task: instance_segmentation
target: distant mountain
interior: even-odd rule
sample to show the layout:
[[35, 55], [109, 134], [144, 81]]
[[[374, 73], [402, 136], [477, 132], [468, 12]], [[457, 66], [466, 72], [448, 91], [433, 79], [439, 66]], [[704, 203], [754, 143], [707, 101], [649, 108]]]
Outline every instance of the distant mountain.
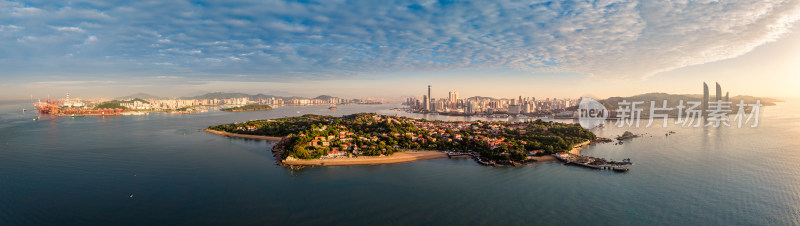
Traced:
[[332, 96], [326, 95], [321, 95], [319, 96], [318, 96], [312, 99], [326, 100], [330, 100], [332, 98], [337, 98]]
[[[612, 110], [618, 109], [618, 103], [624, 100], [628, 102], [643, 101], [644, 103], [641, 107], [647, 111], [649, 111], [651, 101], [655, 101], [657, 107], [661, 107], [664, 100], [667, 100], [667, 107], [675, 108], [682, 99], [685, 103], [689, 101], [695, 101], [702, 102], [702, 95], [698, 94], [678, 94], [656, 93], [647, 93], [628, 97], [611, 97], [600, 101], [607, 109]], [[740, 100], [744, 100], [745, 104], [754, 104], [758, 100], [765, 106], [770, 106], [775, 105], [775, 102], [782, 102], [782, 100], [765, 97], [757, 97], [741, 95], [734, 96], [729, 99], [732, 103], [731, 108], [736, 108], [735, 104], [739, 103]], [[708, 99], [715, 100], [715, 96], [711, 95]]]
[[[257, 94], [253, 95], [244, 93], [235, 93], [215, 92], [211, 92], [213, 93], [208, 93], [201, 95], [190, 97], [184, 97], [180, 99], [220, 99], [241, 98], [246, 97], [250, 99], [267, 99], [272, 98], [281, 99], [287, 101], [294, 99], [309, 99], [308, 97], [304, 97], [292, 96], [288, 97], [263, 94]], [[312, 99], [328, 100], [331, 98], [337, 98], [332, 96], [326, 95], [321, 95]]]
[[131, 95], [117, 98], [118, 99], [126, 100], [129, 99], [137, 99], [135, 98], [142, 99], [163, 99], [160, 97], [156, 96], [145, 93], [136, 93]]
[[490, 97], [477, 96], [473, 96], [473, 97], [466, 98], [469, 100], [473, 100], [477, 101], [484, 100], [498, 100], [498, 98]]
[[190, 97], [184, 97], [180, 99], [226, 99], [235, 98], [249, 97], [253, 96], [248, 94], [242, 93], [235, 93], [215, 92], [211, 92], [213, 93], [208, 93], [201, 95]]

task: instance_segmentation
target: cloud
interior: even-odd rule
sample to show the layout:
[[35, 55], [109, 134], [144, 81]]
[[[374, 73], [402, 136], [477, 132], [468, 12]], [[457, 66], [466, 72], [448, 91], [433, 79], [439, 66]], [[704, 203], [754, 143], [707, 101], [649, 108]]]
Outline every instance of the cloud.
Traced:
[[21, 29], [21, 27], [14, 25], [0, 25], [0, 32], [6, 31], [9, 32], [16, 31], [20, 29]]
[[54, 27], [52, 28], [58, 30], [56, 31], [71, 32], [84, 32], [86, 31], [78, 27]]
[[[102, 74], [106, 68], [132, 69], [129, 74], [170, 74], [191, 77], [227, 79], [269, 80], [277, 78], [326, 79], [400, 71], [406, 72], [475, 69], [511, 69], [534, 72], [553, 71], [586, 73], [596, 77], [643, 78], [662, 71], [735, 57], [745, 53], [788, 32], [791, 24], [800, 18], [800, 0], [680, 1], [641, 0], [557, 1], [517, 1], [505, 0], [468, 2], [456, 1], [312, 1], [308, 3], [289, 1], [97, 1], [73, 1], [64, 4], [45, 1], [0, 1], [0, 66], [19, 73], [34, 72], [40, 73], [62, 72], [67, 62], [72, 73]], [[20, 62], [46, 62], [41, 65]], [[70, 55], [69, 62], [60, 56]]]

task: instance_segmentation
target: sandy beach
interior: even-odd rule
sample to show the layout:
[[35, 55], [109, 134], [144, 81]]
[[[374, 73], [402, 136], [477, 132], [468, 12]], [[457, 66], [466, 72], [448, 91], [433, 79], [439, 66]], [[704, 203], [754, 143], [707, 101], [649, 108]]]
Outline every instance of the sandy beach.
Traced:
[[537, 161], [538, 162], [555, 162], [559, 161], [558, 159], [551, 155], [543, 155], [545, 156], [541, 156], [529, 157], [529, 159], [533, 159]]
[[573, 147], [569, 152], [569, 153], [573, 154], [578, 155], [580, 154], [580, 150], [587, 145], [591, 143], [591, 141], [586, 141]]
[[[538, 162], [554, 162], [559, 161], [558, 159], [551, 155], [547, 155], [543, 156], [529, 157], [529, 159], [534, 159]], [[580, 144], [574, 146], [568, 153], [579, 155], [582, 148], [590, 144], [591, 142], [592, 141], [587, 141]]]
[[284, 138], [282, 137], [265, 136], [253, 135], [239, 134], [227, 132], [208, 129], [205, 129], [206, 132], [228, 137], [235, 137], [253, 139], [263, 140], [274, 141], [279, 141]]
[[281, 161], [285, 164], [292, 165], [321, 165], [330, 166], [353, 165], [385, 164], [406, 162], [442, 158], [446, 158], [447, 154], [437, 151], [408, 151], [402, 152], [395, 153], [390, 156], [384, 156], [380, 157], [376, 156], [363, 156], [355, 158], [346, 158], [324, 159], [300, 160], [298, 159], [286, 160]]

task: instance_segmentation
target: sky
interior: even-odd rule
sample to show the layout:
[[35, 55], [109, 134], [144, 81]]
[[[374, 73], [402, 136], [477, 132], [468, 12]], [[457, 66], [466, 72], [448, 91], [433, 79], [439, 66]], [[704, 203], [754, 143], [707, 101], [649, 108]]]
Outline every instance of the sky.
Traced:
[[458, 91], [461, 96], [535, 97], [622, 96], [651, 92], [701, 93], [703, 82], [718, 82], [733, 95], [743, 94], [778, 97], [797, 97], [800, 77], [800, 0], [739, 0], [735, 1], [687, 0], [514, 1], [508, 0], [476, 1], [289, 1], [273, 0], [181, 1], [105, 1], [83, 0], [61, 1], [0, 1], [0, 99], [26, 99], [30, 96], [60, 96], [69, 91], [73, 97], [121, 96], [141, 92], [167, 97], [185, 96], [217, 91], [313, 96], [324, 94], [345, 97], [379, 97], [422, 96], [430, 83], [434, 88], [434, 97], [445, 97], [448, 91]]

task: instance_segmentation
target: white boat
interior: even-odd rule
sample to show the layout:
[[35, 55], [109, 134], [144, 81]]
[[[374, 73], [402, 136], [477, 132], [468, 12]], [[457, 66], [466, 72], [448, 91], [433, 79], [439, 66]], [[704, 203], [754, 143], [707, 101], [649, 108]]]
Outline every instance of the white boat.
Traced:
[[143, 112], [123, 112], [125, 113], [121, 113], [121, 115], [144, 115], [148, 113]]

